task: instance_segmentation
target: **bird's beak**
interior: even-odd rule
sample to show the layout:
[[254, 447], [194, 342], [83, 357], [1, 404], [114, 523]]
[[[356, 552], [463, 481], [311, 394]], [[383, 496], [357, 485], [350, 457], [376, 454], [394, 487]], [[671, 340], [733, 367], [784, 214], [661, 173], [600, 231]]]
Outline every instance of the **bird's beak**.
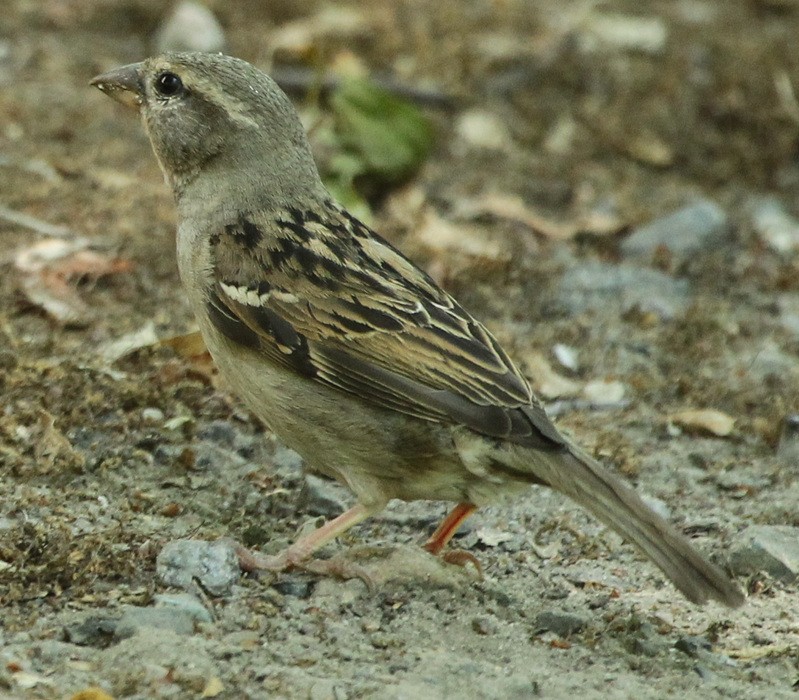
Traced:
[[102, 74], [92, 79], [90, 84], [95, 86], [105, 94], [128, 107], [137, 108], [143, 104], [144, 88], [141, 63], [133, 63]]

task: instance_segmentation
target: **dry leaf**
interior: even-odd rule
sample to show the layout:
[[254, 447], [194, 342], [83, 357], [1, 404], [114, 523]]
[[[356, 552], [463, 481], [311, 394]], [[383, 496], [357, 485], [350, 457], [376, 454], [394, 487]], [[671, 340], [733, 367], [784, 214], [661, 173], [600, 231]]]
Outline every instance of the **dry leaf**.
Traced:
[[114, 698], [102, 689], [96, 686], [87, 688], [76, 693], [71, 696], [69, 700], [114, 700]]
[[592, 380], [586, 384], [582, 391], [583, 397], [595, 406], [609, 406], [619, 404], [625, 396], [625, 386], [622, 382], [611, 380]]
[[69, 469], [81, 470], [85, 465], [85, 458], [83, 454], [74, 449], [70, 441], [55, 425], [55, 418], [45, 411], [41, 411], [39, 419], [40, 432], [34, 450], [35, 459], [45, 471], [55, 470], [62, 471]]
[[475, 532], [479, 542], [488, 547], [495, 547], [503, 543], [512, 539], [513, 535], [509, 532], [488, 528], [480, 528]]
[[94, 280], [104, 276], [129, 272], [133, 267], [131, 262], [123, 259], [110, 257], [102, 253], [88, 249], [90, 242], [86, 239], [69, 240], [49, 238], [17, 251], [14, 261], [15, 269], [22, 274], [21, 287], [29, 301], [44, 310], [49, 316], [63, 324], [84, 325], [89, 321], [90, 311], [78, 294], [73, 283], [77, 280], [88, 278]]
[[455, 206], [454, 217], [464, 219], [473, 219], [489, 216], [502, 220], [520, 223], [535, 233], [553, 240], [568, 240], [573, 238], [579, 233], [588, 233], [600, 236], [616, 234], [623, 230], [624, 225], [615, 214], [598, 208], [590, 210], [567, 222], [555, 221], [539, 213], [526, 204], [522, 197], [510, 193], [488, 192], [479, 197], [461, 201]]
[[428, 209], [415, 233], [418, 240], [436, 254], [459, 253], [465, 256], [493, 261], [510, 261], [510, 253], [502, 249], [498, 242], [488, 238], [485, 232], [478, 228], [460, 223], [453, 223], [437, 215], [432, 209]]
[[219, 696], [224, 690], [224, 686], [221, 680], [217, 677], [213, 675], [208, 681], [201, 695], [202, 698], [213, 698]]
[[578, 395], [581, 389], [580, 384], [557, 373], [542, 354], [534, 352], [525, 357], [527, 373], [531, 376], [534, 390], [541, 396], [548, 399]]
[[189, 333], [164, 339], [160, 341], [160, 345], [172, 348], [178, 355], [184, 358], [191, 359], [203, 355], [208, 352], [201, 334], [199, 331]]
[[729, 415], [715, 409], [692, 409], [679, 412], [670, 416], [670, 421], [691, 432], [706, 433], [721, 437], [729, 436], [734, 428], [735, 419]]
[[107, 362], [112, 363], [142, 348], [155, 346], [158, 342], [155, 325], [152, 321], [148, 321], [143, 327], [138, 330], [106, 343], [100, 346], [98, 352]]
[[[220, 379], [210, 354], [199, 331], [190, 333], [161, 340], [160, 345], [172, 348], [178, 356], [188, 360], [192, 370], [203, 377], [218, 389]], [[167, 384], [174, 383], [180, 376], [180, 372], [174, 372], [167, 363], [162, 369], [162, 381]]]

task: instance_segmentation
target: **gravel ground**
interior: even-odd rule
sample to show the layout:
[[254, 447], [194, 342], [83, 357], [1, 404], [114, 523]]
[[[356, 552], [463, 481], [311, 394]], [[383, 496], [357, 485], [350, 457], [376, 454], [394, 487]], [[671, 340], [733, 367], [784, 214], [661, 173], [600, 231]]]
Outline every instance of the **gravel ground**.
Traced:
[[[4, 241], [0, 285], [0, 604], [0, 696], [12, 698], [530, 698], [795, 697], [799, 681], [799, 466], [799, 279], [797, 43], [799, 3], [788, 0], [715, 3], [710, 0], [557, 3], [553, 0], [338, 3], [211, 1], [222, 30], [169, 20], [163, 3], [152, 0], [6, 0], [0, 21], [0, 231]], [[490, 325], [530, 377], [565, 431], [628, 478], [717, 562], [732, 569], [750, 597], [741, 610], [691, 606], [622, 540], [557, 495], [538, 489], [474, 515], [454, 541], [480, 560], [484, 573], [441, 563], [418, 547], [447, 510], [444, 503], [398, 503], [324, 550], [359, 562], [375, 579], [374, 588], [297, 573], [259, 577], [240, 574], [223, 537], [274, 552], [306, 528], [352, 504], [350, 495], [335, 484], [302, 476], [300, 458], [280, 445], [225, 389], [206, 362], [182, 344], [155, 342], [194, 330], [176, 282], [173, 205], [136, 118], [88, 86], [91, 76], [153, 53], [155, 44], [223, 40], [228, 51], [279, 74], [291, 66], [361, 66], [373, 75], [444, 96], [423, 107], [437, 131], [434, 153], [410, 181], [372, 196], [372, 222]], [[309, 124], [321, 117], [313, 99], [296, 95]]]

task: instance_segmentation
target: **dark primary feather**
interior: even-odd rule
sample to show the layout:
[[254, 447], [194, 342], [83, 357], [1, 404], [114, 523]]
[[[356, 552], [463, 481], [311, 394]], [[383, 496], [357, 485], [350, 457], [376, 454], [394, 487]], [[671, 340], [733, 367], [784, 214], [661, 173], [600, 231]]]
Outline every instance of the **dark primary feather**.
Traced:
[[427, 420], [463, 424], [482, 434], [540, 448], [560, 448], [564, 442], [534, 397], [528, 383], [488, 331], [397, 250], [332, 202], [326, 202], [323, 209], [308, 212], [295, 209], [244, 214], [210, 238], [216, 284], [208, 293], [208, 311], [213, 322], [225, 336], [251, 348], [256, 337], [260, 351], [305, 376], [353, 394], [378, 405]]

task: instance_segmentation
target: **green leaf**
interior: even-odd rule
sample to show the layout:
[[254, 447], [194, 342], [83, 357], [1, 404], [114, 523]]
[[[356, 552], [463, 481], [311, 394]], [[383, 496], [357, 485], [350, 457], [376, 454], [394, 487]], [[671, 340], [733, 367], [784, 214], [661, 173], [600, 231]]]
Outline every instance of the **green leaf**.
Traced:
[[335, 121], [335, 128], [341, 147], [361, 163], [361, 172], [354, 172], [351, 163], [349, 174], [353, 179], [357, 175], [373, 175], [389, 184], [398, 182], [406, 178], [423, 163], [433, 146], [433, 131], [430, 123], [416, 106], [394, 96], [368, 80], [360, 79], [349, 79], [343, 81], [330, 98]]

